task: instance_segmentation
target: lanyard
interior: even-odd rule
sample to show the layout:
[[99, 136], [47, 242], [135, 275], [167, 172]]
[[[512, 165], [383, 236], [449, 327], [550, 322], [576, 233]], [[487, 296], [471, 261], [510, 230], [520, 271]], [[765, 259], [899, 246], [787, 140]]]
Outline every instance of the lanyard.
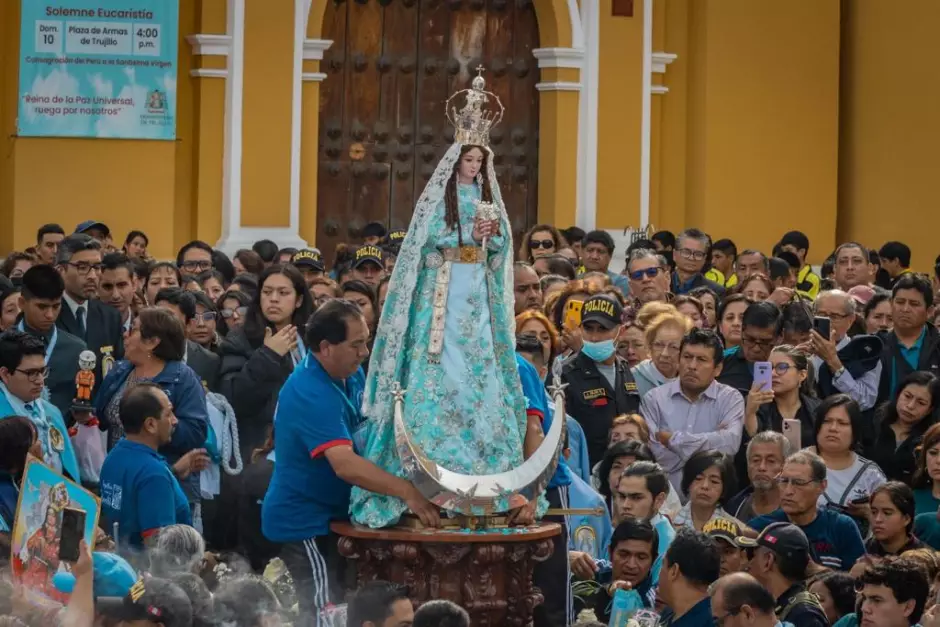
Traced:
[[[52, 326], [52, 333], [47, 344], [45, 356], [45, 362], [46, 366], [49, 366], [52, 355], [57, 342], [57, 329], [55, 325]], [[17, 326], [17, 329], [22, 332], [26, 332], [25, 329], [24, 321], [21, 319]]]

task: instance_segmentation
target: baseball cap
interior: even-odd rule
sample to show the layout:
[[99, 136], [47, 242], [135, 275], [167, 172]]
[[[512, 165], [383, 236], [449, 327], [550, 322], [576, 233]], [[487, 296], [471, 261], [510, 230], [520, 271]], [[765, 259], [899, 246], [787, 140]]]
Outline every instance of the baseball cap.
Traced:
[[[128, 594], [138, 578], [136, 571], [126, 560], [116, 554], [104, 552], [94, 552], [92, 556], [93, 564], [93, 593], [95, 597], [117, 597], [122, 598]], [[72, 573], [60, 572], [53, 575], [52, 584], [57, 590], [65, 594], [71, 594], [74, 588], [75, 577]]]
[[781, 522], [769, 525], [754, 539], [738, 536], [737, 541], [738, 546], [745, 548], [754, 548], [760, 546], [767, 548], [783, 557], [791, 559], [810, 559], [811, 553], [809, 542], [804, 532], [798, 527], [790, 523]]
[[585, 301], [582, 308], [582, 324], [586, 322], [596, 322], [606, 329], [611, 329], [621, 323], [621, 319], [623, 308], [617, 300], [609, 296], [603, 295], [596, 295]]
[[104, 616], [118, 620], [127, 621], [145, 620], [153, 622], [161, 622], [166, 627], [190, 627], [192, 623], [192, 606], [189, 598], [181, 588], [169, 580], [152, 577], [137, 580], [126, 595], [122, 597], [99, 597], [95, 603], [96, 612]]
[[741, 547], [738, 540], [742, 533], [740, 525], [736, 521], [726, 518], [718, 517], [711, 520], [705, 524], [702, 531], [706, 535], [712, 538], [722, 540], [736, 547]]
[[865, 285], [859, 285], [853, 287], [848, 290], [848, 294], [853, 298], [857, 305], [865, 306], [875, 293], [875, 291], [871, 286]]
[[390, 232], [387, 236], [387, 242], [392, 245], [400, 245], [403, 241], [407, 235], [407, 231], [399, 229]]
[[291, 263], [298, 268], [310, 268], [323, 272], [324, 266], [320, 252], [314, 249], [301, 249], [291, 257]]
[[110, 229], [102, 222], [91, 220], [86, 220], [76, 226], [75, 233], [84, 233], [89, 230], [93, 229], [97, 229], [101, 231], [106, 235], [110, 235]]
[[374, 263], [380, 267], [384, 267], [382, 257], [382, 251], [379, 247], [371, 245], [366, 245], [358, 248], [355, 252], [354, 257], [353, 268], [357, 268], [368, 262]]

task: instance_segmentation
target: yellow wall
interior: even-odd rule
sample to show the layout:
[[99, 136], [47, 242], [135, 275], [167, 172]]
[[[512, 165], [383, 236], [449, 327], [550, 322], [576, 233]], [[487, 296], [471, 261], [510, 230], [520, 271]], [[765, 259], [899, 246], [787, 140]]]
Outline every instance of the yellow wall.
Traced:
[[940, 251], [936, 235], [940, 230], [940, 189], [937, 184], [940, 167], [940, 86], [935, 79], [937, 65], [940, 60], [940, 40], [936, 33], [936, 24], [940, 22], [940, 3], [930, 0], [906, 0], [902, 2], [853, 2], [846, 5], [842, 85], [840, 185], [838, 233], [841, 240], [857, 240], [874, 248], [893, 238], [907, 243], [914, 251], [913, 268], [923, 271], [932, 270], [934, 259]]
[[246, 2], [245, 15], [245, 46], [242, 175], [242, 226], [289, 226], [290, 193], [293, 57], [294, 43], [293, 2]]
[[600, 21], [598, 83], [598, 107], [597, 214], [596, 218], [597, 228], [620, 229], [629, 226], [639, 226], [641, 101], [643, 17], [643, 1], [634, 2], [634, 17], [613, 17], [611, 0], [599, 0]]
[[663, 97], [661, 123], [653, 132], [653, 143], [661, 142], [659, 178], [650, 185], [660, 193], [651, 211], [651, 222], [658, 228], [680, 229], [694, 224], [718, 237], [731, 237], [740, 245], [769, 250], [785, 230], [801, 228], [812, 241], [811, 259], [819, 262], [834, 246], [837, 188], [840, 17], [839, 0], [800, 0], [793, 2], [754, 2], [750, 0], [670, 0], [665, 11], [664, 51], [677, 53], [679, 58], [668, 67], [664, 82], [671, 91]]

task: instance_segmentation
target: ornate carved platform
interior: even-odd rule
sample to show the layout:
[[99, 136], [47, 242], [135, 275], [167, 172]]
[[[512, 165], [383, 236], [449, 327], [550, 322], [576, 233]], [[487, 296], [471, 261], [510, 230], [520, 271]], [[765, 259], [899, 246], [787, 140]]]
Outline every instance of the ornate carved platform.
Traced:
[[340, 536], [338, 547], [339, 553], [356, 564], [358, 586], [379, 578], [408, 586], [415, 608], [429, 599], [447, 599], [467, 609], [474, 627], [531, 626], [534, 607], [543, 602], [543, 594], [531, 583], [534, 564], [549, 559], [553, 550], [552, 538], [561, 532], [560, 526], [553, 523], [543, 523], [524, 528], [498, 529], [483, 531], [451, 530], [373, 529], [338, 522], [331, 525], [332, 530]]

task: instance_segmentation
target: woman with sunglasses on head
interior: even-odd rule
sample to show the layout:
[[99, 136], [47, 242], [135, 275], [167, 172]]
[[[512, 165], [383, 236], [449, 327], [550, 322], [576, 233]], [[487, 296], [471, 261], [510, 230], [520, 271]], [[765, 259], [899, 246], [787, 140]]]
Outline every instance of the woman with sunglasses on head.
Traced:
[[553, 254], [562, 248], [568, 247], [564, 237], [554, 226], [545, 224], [534, 225], [523, 237], [519, 253], [519, 260], [534, 263], [535, 259]]

